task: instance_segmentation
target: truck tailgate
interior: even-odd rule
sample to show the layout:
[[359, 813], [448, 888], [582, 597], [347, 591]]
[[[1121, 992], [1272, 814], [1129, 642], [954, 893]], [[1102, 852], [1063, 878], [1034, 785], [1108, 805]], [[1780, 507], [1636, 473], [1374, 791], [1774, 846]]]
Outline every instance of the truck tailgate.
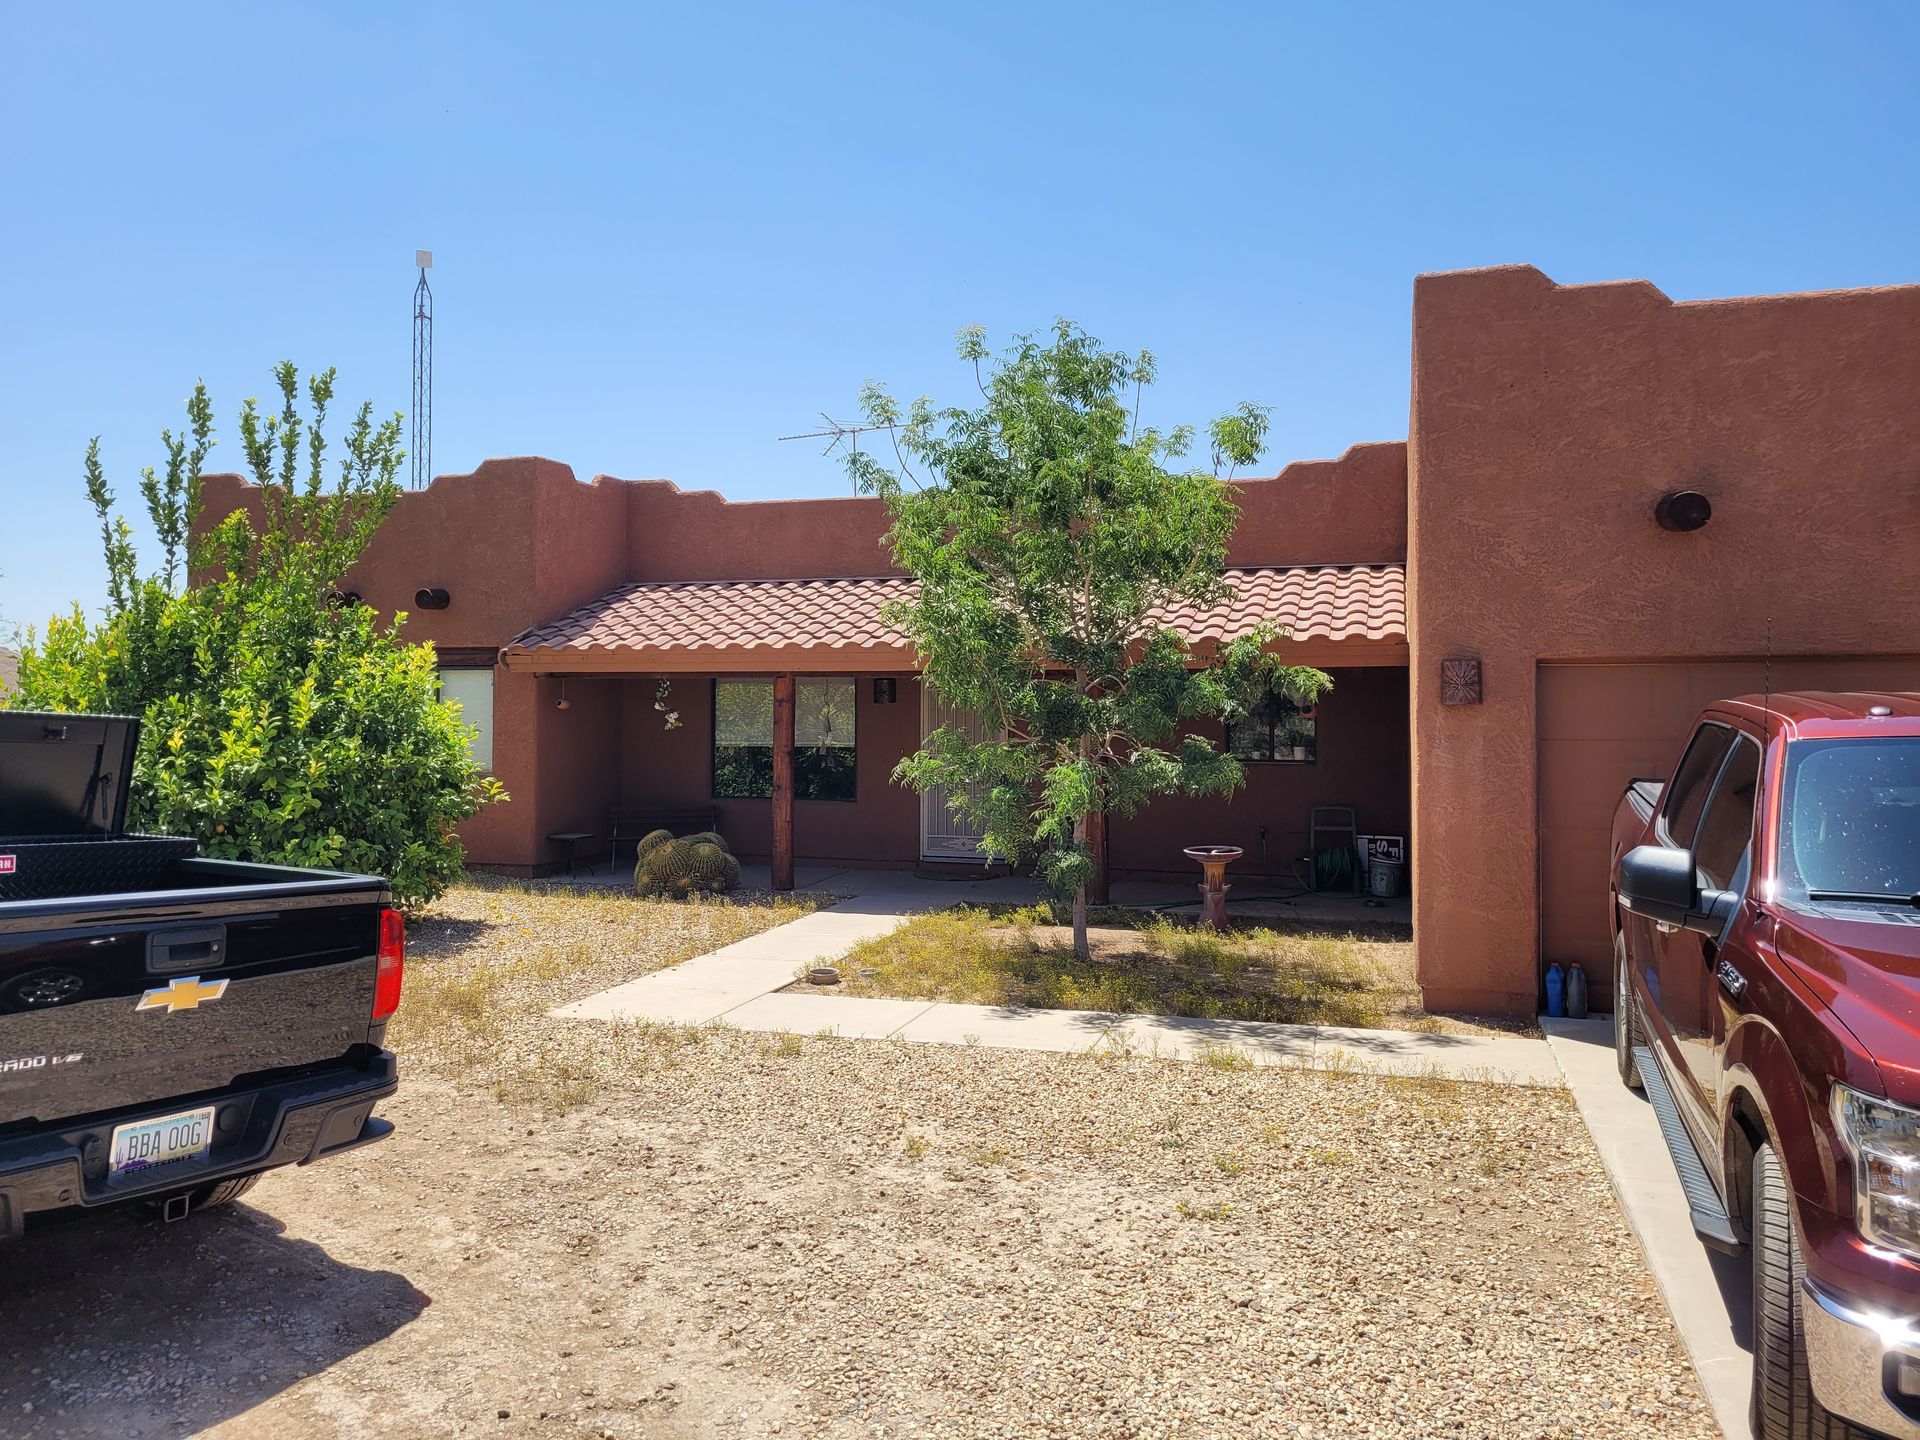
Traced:
[[383, 893], [370, 881], [359, 893], [255, 895], [215, 906], [204, 896], [117, 897], [140, 902], [61, 916], [24, 913], [29, 907], [0, 905], [0, 1132], [24, 1123], [55, 1121], [219, 1089], [245, 1077], [330, 1062], [376, 1037], [371, 1019]]

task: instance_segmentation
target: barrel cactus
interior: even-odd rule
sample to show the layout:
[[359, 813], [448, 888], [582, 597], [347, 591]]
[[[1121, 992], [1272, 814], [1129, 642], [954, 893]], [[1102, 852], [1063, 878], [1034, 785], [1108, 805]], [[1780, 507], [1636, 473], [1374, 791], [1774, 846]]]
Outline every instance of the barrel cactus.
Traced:
[[721, 893], [732, 889], [737, 885], [740, 875], [739, 862], [721, 846], [705, 841], [689, 844], [689, 862], [692, 876], [699, 888], [710, 893]]
[[643, 856], [663, 844], [671, 843], [675, 839], [669, 830], [662, 828], [649, 832], [638, 841], [637, 856]]
[[635, 885], [642, 895], [676, 897], [695, 893], [722, 894], [738, 886], [741, 867], [717, 835], [707, 833], [677, 839], [670, 836], [649, 846], [643, 841], [635, 872]]

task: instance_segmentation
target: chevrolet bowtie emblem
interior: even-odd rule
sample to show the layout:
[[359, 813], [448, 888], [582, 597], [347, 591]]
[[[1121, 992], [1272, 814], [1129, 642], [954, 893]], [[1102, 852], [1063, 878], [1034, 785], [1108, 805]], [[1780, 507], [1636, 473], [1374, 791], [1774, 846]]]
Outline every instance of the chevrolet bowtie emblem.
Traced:
[[171, 981], [168, 985], [146, 991], [136, 1005], [136, 1011], [164, 1009], [170, 1013], [194, 1009], [204, 1002], [210, 1002], [221, 998], [230, 982], [226, 979], [203, 982], [197, 977], [183, 977]]

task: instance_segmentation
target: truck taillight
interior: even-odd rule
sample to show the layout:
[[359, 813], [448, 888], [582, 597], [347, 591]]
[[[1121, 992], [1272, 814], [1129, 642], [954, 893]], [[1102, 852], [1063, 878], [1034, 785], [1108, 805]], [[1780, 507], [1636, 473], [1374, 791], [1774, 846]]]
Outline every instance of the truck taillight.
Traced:
[[404, 974], [405, 940], [404, 918], [399, 911], [383, 908], [380, 917], [376, 978], [372, 1015], [374, 1021], [384, 1021], [396, 1011], [400, 1002]]

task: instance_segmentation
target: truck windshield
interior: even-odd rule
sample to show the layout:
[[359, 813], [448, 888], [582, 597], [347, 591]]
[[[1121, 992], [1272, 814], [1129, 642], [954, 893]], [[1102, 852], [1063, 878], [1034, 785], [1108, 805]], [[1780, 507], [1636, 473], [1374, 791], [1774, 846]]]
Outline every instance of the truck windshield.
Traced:
[[1783, 899], [1912, 899], [1920, 894], [1920, 737], [1883, 739], [1803, 740], [1788, 744], [1781, 822], [1779, 869]]

